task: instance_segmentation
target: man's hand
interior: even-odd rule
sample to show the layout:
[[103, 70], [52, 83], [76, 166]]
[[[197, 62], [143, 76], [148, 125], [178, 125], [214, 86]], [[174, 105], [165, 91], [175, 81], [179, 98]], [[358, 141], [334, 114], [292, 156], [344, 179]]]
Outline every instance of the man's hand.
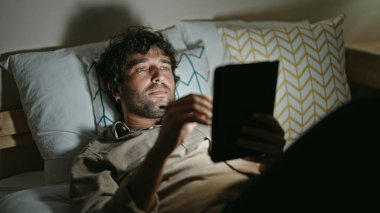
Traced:
[[168, 104], [165, 108], [165, 114], [162, 120], [161, 124], [162, 124], [159, 137], [156, 145], [159, 146], [162, 151], [168, 155], [180, 144], [184, 141], [185, 137], [195, 128], [198, 123], [206, 125], [211, 125], [212, 119], [212, 101], [209, 97], [201, 95], [189, 94], [191, 95], [186, 96]]
[[251, 126], [247, 125], [242, 127], [241, 132], [240, 138], [238, 143], [240, 147], [251, 150], [253, 154], [245, 159], [253, 161], [260, 163], [260, 167], [259, 167], [261, 171], [266, 168], [266, 167], [283, 153], [283, 148], [286, 142], [284, 138], [284, 132], [282, 128], [277, 121], [272, 115], [256, 114], [252, 117], [252, 121], [256, 124]]

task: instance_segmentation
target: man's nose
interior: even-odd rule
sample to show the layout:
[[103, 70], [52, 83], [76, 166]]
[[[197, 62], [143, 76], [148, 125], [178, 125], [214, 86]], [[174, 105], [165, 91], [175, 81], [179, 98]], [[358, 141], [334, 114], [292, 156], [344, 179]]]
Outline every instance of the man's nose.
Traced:
[[152, 66], [150, 72], [151, 70], [152, 76], [152, 82], [157, 83], [159, 83], [163, 81], [164, 77], [163, 73], [161, 72], [160, 71], [159, 67], [155, 66]]

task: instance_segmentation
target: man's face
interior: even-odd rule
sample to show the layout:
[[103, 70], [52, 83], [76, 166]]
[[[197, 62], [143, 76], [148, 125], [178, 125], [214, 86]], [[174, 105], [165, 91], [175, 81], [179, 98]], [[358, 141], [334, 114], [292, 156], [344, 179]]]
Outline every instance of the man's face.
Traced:
[[175, 83], [173, 71], [172, 71], [169, 57], [163, 55], [160, 49], [156, 47], [151, 47], [147, 54], [136, 54], [129, 58], [126, 63], [126, 67], [123, 84], [119, 88], [122, 98], [121, 97], [123, 107], [125, 107], [128, 112], [149, 118], [161, 118], [164, 114], [164, 109], [160, 106], [166, 106], [169, 102], [174, 100], [175, 96]]

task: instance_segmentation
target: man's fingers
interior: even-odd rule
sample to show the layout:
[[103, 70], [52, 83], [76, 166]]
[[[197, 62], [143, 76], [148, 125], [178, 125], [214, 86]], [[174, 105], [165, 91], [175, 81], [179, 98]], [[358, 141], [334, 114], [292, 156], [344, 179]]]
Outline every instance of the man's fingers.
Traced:
[[285, 143], [285, 141], [283, 135], [279, 134], [274, 134], [274, 133], [270, 131], [265, 129], [252, 127], [248, 126], [243, 126], [241, 130], [242, 136], [244, 137], [257, 139], [257, 140], [269, 142], [271, 144], [284, 145]]
[[168, 112], [170, 112], [174, 114], [181, 113], [185, 114], [188, 113], [193, 113], [196, 115], [205, 116], [208, 118], [212, 118], [212, 103], [211, 99], [205, 96], [191, 94], [174, 102], [166, 107]]
[[204, 116], [190, 115], [191, 116], [186, 116], [184, 119], [184, 123], [193, 122], [194, 122], [206, 125], [211, 125], [212, 121], [213, 120], [209, 118]]
[[179, 107], [186, 105], [198, 104], [201, 106], [210, 110], [212, 110], [212, 99], [206, 96], [194, 94], [190, 94], [177, 100], [177, 101], [171, 103], [170, 105], [174, 106]]
[[[278, 155], [282, 153], [282, 149], [279, 149], [277, 145], [270, 144], [261, 142], [254, 141], [242, 138], [238, 140], [238, 144], [240, 147], [248, 149], [254, 152], [262, 153], [266, 155], [268, 154], [271, 155]], [[262, 157], [264, 157], [263, 155]]]
[[255, 113], [253, 116], [254, 121], [255, 121], [267, 127], [275, 132], [276, 132], [281, 135], [284, 135], [285, 133], [283, 129], [275, 118], [271, 115], [265, 114]]

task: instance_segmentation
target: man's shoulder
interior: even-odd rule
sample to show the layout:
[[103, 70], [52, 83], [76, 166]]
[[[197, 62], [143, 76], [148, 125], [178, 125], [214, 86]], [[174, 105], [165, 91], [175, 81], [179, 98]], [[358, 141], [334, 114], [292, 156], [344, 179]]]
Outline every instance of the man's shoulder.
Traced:
[[100, 131], [100, 133], [92, 140], [82, 148], [80, 153], [77, 156], [77, 158], [85, 157], [89, 157], [94, 156], [92, 157], [98, 158], [102, 156], [98, 153], [101, 153], [103, 149], [104, 150], [108, 149], [116, 140], [115, 136], [112, 133], [112, 125], [109, 125]]

